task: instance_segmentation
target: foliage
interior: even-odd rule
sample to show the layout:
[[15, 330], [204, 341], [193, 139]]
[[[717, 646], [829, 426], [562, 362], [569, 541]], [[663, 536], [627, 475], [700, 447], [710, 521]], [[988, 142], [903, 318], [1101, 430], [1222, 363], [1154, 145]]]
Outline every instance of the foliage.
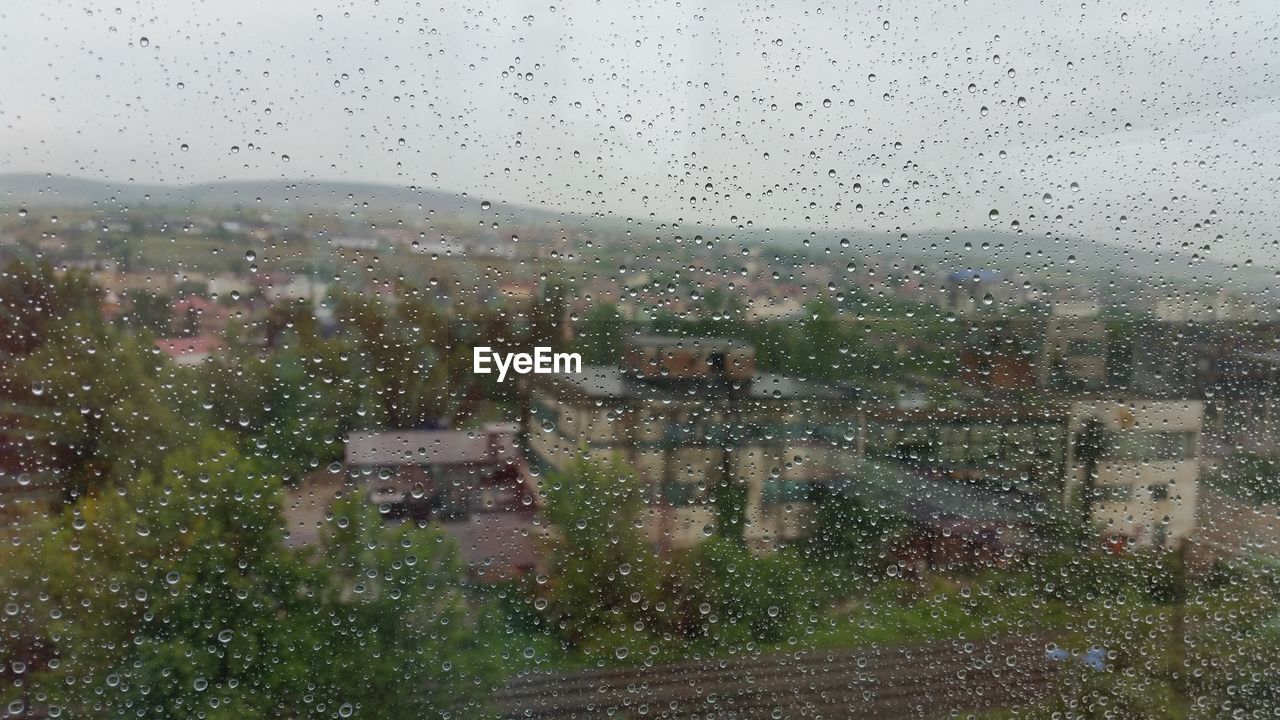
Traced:
[[351, 337], [374, 392], [382, 406], [382, 415], [393, 428], [427, 427], [442, 422], [452, 425], [471, 414], [481, 397], [480, 389], [471, 370], [473, 344], [484, 344], [488, 337], [513, 339], [502, 331], [489, 317], [476, 324], [485, 331], [468, 342], [461, 337], [460, 328], [451, 323], [446, 315], [417, 291], [402, 285], [398, 301], [392, 309], [379, 300], [348, 294], [340, 295], [337, 306], [340, 326]]
[[694, 573], [688, 580], [699, 584], [710, 605], [708, 632], [723, 642], [727, 640], [777, 641], [803, 611], [807, 610], [814, 598], [804, 565], [795, 554], [784, 550], [762, 557], [754, 556], [741, 544], [721, 538], [712, 538], [701, 544], [695, 551]]
[[585, 364], [596, 365], [617, 365], [622, 354], [622, 342], [627, 325], [615, 305], [608, 303], [600, 303], [592, 306], [578, 327], [574, 343], [574, 350], [580, 353]]
[[8, 264], [0, 275], [0, 358], [26, 355], [47, 340], [55, 330], [66, 329], [62, 322], [75, 314], [90, 326], [101, 325], [101, 316], [98, 302], [102, 292], [93, 285], [87, 273], [75, 271], [57, 273], [47, 261], [36, 265], [15, 261]]
[[171, 302], [168, 296], [142, 290], [128, 290], [122, 299], [127, 311], [118, 318], [123, 326], [137, 330], [146, 330], [160, 337], [167, 337], [171, 335]]
[[826, 484], [814, 484], [811, 499], [814, 509], [814, 530], [807, 540], [804, 549], [805, 555], [812, 560], [863, 573], [873, 569], [900, 535], [905, 526], [905, 517], [872, 503], [866, 503], [855, 495], [837, 490]]
[[491, 645], [492, 635], [470, 619], [460, 583], [462, 569], [452, 542], [437, 528], [421, 528], [411, 525], [385, 529], [376, 510], [357, 492], [336, 503], [323, 539], [318, 569], [325, 578], [321, 598], [330, 615], [342, 621], [333, 625], [332, 647], [346, 650], [332, 657], [330, 669], [342, 684], [344, 700], [360, 708], [367, 717], [423, 717], [447, 708], [476, 707], [498, 681]]
[[350, 358], [351, 348], [342, 338], [322, 338], [309, 310], [274, 332], [275, 351], [264, 355], [247, 348], [231, 353], [227, 359], [208, 362], [195, 371], [203, 403], [214, 426], [239, 433], [245, 440], [243, 446], [269, 469], [294, 481], [310, 470], [341, 459], [344, 433], [374, 424], [380, 419], [382, 407]]
[[1210, 484], [1235, 498], [1257, 504], [1280, 504], [1280, 459], [1246, 451], [1240, 451], [1228, 457], [1217, 471], [1206, 471], [1203, 478]]
[[50, 464], [52, 470], [63, 474], [63, 489], [68, 500], [108, 483], [117, 483], [153, 467], [163, 453], [176, 447], [189, 433], [177, 421], [165, 391], [164, 370], [157, 357], [135, 336], [125, 335], [77, 315], [66, 320], [48, 339], [9, 368], [16, 397], [28, 407], [34, 432], [30, 450], [34, 462]]
[[492, 679], [487, 661], [459, 608], [457, 567], [450, 551], [435, 534], [384, 533], [356, 514], [325, 542], [326, 564], [312, 564], [283, 546], [280, 479], [262, 474], [222, 436], [208, 434], [196, 444], [167, 455], [158, 474], [144, 473], [122, 489], [82, 500], [57, 517], [25, 527], [0, 563], [11, 612], [2, 617], [6, 638], [23, 637], [35, 671], [17, 692], [26, 704], [45, 706], [75, 717], [296, 717], [329, 715], [387, 717], [389, 713], [430, 718], [463, 704], [475, 708]]
[[578, 458], [562, 473], [555, 473], [546, 479], [546, 514], [556, 531], [548, 593], [552, 623], [572, 646], [609, 633], [627, 633], [630, 626], [651, 618], [646, 608], [656, 595], [658, 584], [653, 557], [637, 527], [643, 499], [642, 490], [631, 470], [616, 460], [603, 461]]

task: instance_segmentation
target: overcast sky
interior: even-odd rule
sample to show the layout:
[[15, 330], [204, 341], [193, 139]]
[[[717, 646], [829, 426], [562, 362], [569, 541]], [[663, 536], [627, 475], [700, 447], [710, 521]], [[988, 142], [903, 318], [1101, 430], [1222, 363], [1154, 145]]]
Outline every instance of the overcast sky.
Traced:
[[990, 228], [1079, 235], [1130, 245], [1211, 244], [1218, 259], [1274, 263], [1280, 145], [1280, 34], [1274, 1], [1213, 3], [1165, 0], [1134, 4], [989, 2], [813, 3], [491, 2], [462, 7], [442, 2], [157, 1], [115, 3], [23, 2], [0, 8], [0, 171], [52, 172], [124, 181], [180, 183], [221, 179], [346, 179], [420, 185], [569, 210], [714, 223], [828, 229]]

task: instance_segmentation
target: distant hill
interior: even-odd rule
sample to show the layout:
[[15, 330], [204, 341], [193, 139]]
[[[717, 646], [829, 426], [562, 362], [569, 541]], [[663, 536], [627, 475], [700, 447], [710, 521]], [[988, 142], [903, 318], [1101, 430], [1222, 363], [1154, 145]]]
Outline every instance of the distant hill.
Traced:
[[[0, 206], [87, 206], [95, 204], [150, 204], [156, 206], [182, 206], [194, 208], [221, 208], [258, 205], [274, 208], [290, 207], [303, 209], [320, 208], [364, 207], [373, 212], [407, 212], [419, 208], [454, 214], [521, 214], [527, 217], [564, 217], [562, 212], [429, 189], [374, 183], [327, 181], [222, 181], [169, 186], [134, 182], [103, 181], [73, 177], [32, 173], [0, 174]], [[482, 211], [481, 201], [491, 201], [491, 206]]]
[[[846, 239], [852, 255], [902, 255], [909, 263], [922, 263], [930, 269], [990, 268], [1032, 276], [1064, 276], [1068, 271], [1083, 278], [1109, 274], [1134, 280], [1162, 280], [1173, 283], [1214, 282], [1245, 291], [1271, 287], [1274, 272], [1262, 267], [1234, 268], [1210, 260], [1188, 265], [1188, 257], [1114, 245], [1085, 238], [1061, 238], [981, 230], [935, 230], [909, 234], [905, 240], [897, 232], [823, 231], [814, 236], [800, 229], [749, 230], [705, 227], [703, 234], [735, 237], [738, 241], [801, 250], [808, 239], [812, 250], [841, 247]], [[245, 206], [330, 210], [352, 207], [376, 214], [425, 215], [428, 210], [442, 215], [518, 217], [523, 221], [554, 220], [592, 229], [613, 237], [624, 228], [619, 219], [571, 213], [426, 188], [373, 183], [330, 181], [223, 181], [170, 186], [130, 182], [108, 181], [32, 173], [0, 174], [0, 206], [52, 206], [129, 205], [180, 206], [194, 209]], [[482, 210], [481, 201], [492, 203]]]

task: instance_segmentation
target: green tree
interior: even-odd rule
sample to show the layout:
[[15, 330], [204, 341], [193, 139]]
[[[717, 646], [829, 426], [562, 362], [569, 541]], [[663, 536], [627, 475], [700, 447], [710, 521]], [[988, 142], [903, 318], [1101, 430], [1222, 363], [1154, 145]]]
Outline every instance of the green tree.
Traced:
[[26, 390], [17, 397], [30, 408], [32, 439], [25, 448], [33, 465], [62, 475], [66, 500], [76, 497], [108, 483], [118, 482], [152, 468], [165, 452], [177, 446], [190, 429], [178, 422], [166, 397], [161, 360], [142, 339], [126, 335], [77, 316], [60, 325], [41, 346], [9, 368], [15, 390]]
[[307, 331], [315, 325], [301, 320], [292, 327], [283, 326], [275, 334], [272, 351], [264, 354], [249, 348], [234, 348], [228, 358], [207, 362], [197, 370], [203, 403], [216, 426], [237, 432], [245, 442], [241, 445], [270, 468], [292, 482], [310, 470], [341, 459], [343, 437], [348, 431], [373, 426], [381, 420], [381, 405], [352, 355], [350, 343], [343, 337], [327, 338]]
[[35, 265], [13, 260], [0, 273], [0, 361], [6, 356], [23, 356], [33, 351], [49, 338], [49, 333], [60, 327], [74, 314], [93, 327], [102, 323], [99, 305], [102, 290], [94, 285], [87, 273], [75, 271], [57, 273], [47, 261]]
[[531, 345], [549, 347], [557, 351], [563, 350], [565, 343], [564, 324], [567, 313], [564, 289], [557, 285], [546, 285], [541, 292], [541, 297], [536, 300], [530, 311], [529, 341]]
[[1094, 526], [1093, 513], [1093, 505], [1096, 493], [1098, 465], [1106, 450], [1106, 432], [1100, 420], [1094, 416], [1089, 416], [1073, 438], [1073, 453], [1075, 462], [1081, 469], [1081, 483], [1078, 500], [1080, 511], [1080, 529], [1083, 535], [1081, 541], [1087, 544], [1093, 541], [1092, 530]]
[[584, 363], [598, 365], [616, 365], [621, 362], [622, 346], [626, 325], [616, 306], [610, 303], [601, 303], [590, 308], [580, 324], [574, 342], [574, 349], [581, 353]]
[[806, 377], [819, 380], [836, 377], [839, 358], [840, 333], [834, 307], [824, 300], [813, 300], [805, 305], [805, 314], [800, 326], [801, 353], [798, 370]]
[[637, 528], [645, 494], [630, 469], [617, 460], [603, 461], [578, 458], [563, 472], [552, 473], [546, 480], [546, 515], [556, 529], [552, 553], [548, 613], [568, 643], [578, 645], [610, 633], [626, 636], [635, 622], [650, 619], [643, 609], [644, 601], [654, 598], [658, 584], [652, 552]]
[[171, 319], [171, 299], [167, 296], [143, 290], [130, 290], [125, 292], [124, 299], [128, 309], [119, 319], [125, 327], [136, 330], [147, 330], [160, 337], [168, 337], [172, 334]]
[[462, 415], [472, 394], [471, 349], [461, 341], [443, 313], [416, 292], [404, 287], [393, 310], [378, 301], [350, 295], [340, 295], [337, 315], [361, 354], [375, 391], [382, 403], [385, 418], [393, 427], [404, 428], [420, 427], [442, 420], [453, 423]]
[[466, 715], [477, 712], [498, 681], [492, 646], [495, 637], [470, 616], [461, 585], [462, 571], [455, 546], [438, 528], [384, 527], [377, 512], [358, 493], [336, 503], [322, 539], [321, 566], [327, 578], [322, 600], [330, 615], [343, 621], [332, 626], [331, 648], [355, 650], [336, 652], [331, 661], [332, 684], [343, 689], [342, 700], [370, 718], [438, 717], [449, 708], [470, 708]]
[[882, 559], [906, 524], [901, 514], [887, 510], [873, 503], [866, 503], [851, 493], [839, 491], [826, 484], [814, 484], [810, 492], [810, 500], [814, 509], [814, 530], [806, 540], [804, 551], [807, 557], [818, 562], [833, 564], [859, 573], [873, 569], [876, 561]]
[[492, 665], [477, 647], [461, 611], [459, 574], [450, 547], [437, 535], [410, 529], [384, 533], [365, 507], [340, 505], [316, 563], [283, 546], [281, 482], [238, 453], [228, 437], [211, 434], [165, 457], [159, 473], [144, 473], [117, 492], [88, 497], [52, 519], [29, 524], [0, 557], [0, 574], [10, 610], [0, 617], [3, 641], [19, 648], [34, 648], [30, 677], [7, 697], [74, 717], [168, 717], [253, 718], [340, 716], [361, 717], [437, 717], [475, 714], [492, 682]]
[[694, 552], [693, 575], [708, 599], [710, 607], [708, 633], [720, 644], [734, 644], [749, 640], [770, 642], [779, 640], [786, 629], [814, 599], [811, 582], [799, 558], [786, 549], [764, 557], [756, 557], [742, 544], [723, 538], [712, 538], [701, 544]]

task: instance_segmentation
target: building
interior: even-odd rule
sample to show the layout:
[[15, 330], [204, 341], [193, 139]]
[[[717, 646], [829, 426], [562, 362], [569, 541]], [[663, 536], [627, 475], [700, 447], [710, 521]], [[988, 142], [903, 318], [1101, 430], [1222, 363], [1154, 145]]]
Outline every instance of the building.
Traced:
[[965, 384], [987, 392], [1025, 391], [1033, 389], [1037, 382], [1042, 342], [1041, 328], [1038, 324], [1025, 320], [1006, 320], [992, 322], [975, 322], [967, 334], [959, 359], [960, 378]]
[[237, 299], [250, 293], [252, 287], [249, 281], [243, 276], [233, 273], [219, 273], [210, 279], [207, 286], [209, 294], [216, 300], [225, 299]]
[[942, 308], [959, 316], [994, 315], [1005, 313], [1016, 299], [1003, 275], [997, 272], [985, 270], [965, 270], [950, 272], [944, 279]]
[[203, 363], [212, 357], [224, 347], [221, 339], [215, 335], [206, 333], [188, 337], [172, 338], [161, 338], [154, 341], [156, 348], [171, 358], [174, 363], [181, 366], [195, 366]]
[[1076, 387], [1095, 389], [1104, 385], [1107, 380], [1108, 335], [1106, 324], [1095, 317], [1071, 316], [1051, 316], [1045, 323], [1042, 355], [1039, 365], [1039, 381], [1042, 386], [1059, 388]]
[[[1058, 504], [1069, 514], [1084, 509], [1082, 495], [1085, 475], [1093, 473], [1090, 516], [1104, 536], [1135, 546], [1172, 547], [1191, 535], [1195, 525], [1204, 404], [1195, 400], [1173, 400], [1120, 396], [1089, 396], [1079, 399], [1054, 399], [1036, 395], [1020, 401], [980, 401], [960, 408], [868, 409], [859, 430], [859, 447], [864, 460], [885, 465], [894, 463], [930, 483], [904, 477], [914, 491], [917, 504], [938, 493], [938, 487], [952, 487], [947, 496], [974, 495], [1000, 499], [1000, 504], [1047, 508]], [[1000, 515], [988, 512], [987, 519], [993, 522]], [[976, 517], [972, 512], [964, 515], [970, 522]]]
[[345, 464], [354, 479], [367, 487], [370, 499], [382, 506], [385, 514], [410, 516], [422, 519], [433, 517], [464, 518], [476, 513], [533, 511], [536, 499], [528, 484], [524, 461], [518, 446], [518, 425], [494, 423], [475, 430], [415, 430], [350, 433], [345, 446]]
[[1098, 396], [1073, 400], [1068, 411], [1069, 440], [1066, 447], [1066, 500], [1078, 502], [1086, 485], [1086, 476], [1093, 475], [1090, 501], [1093, 520], [1101, 525], [1104, 535], [1127, 545], [1163, 548], [1178, 545], [1195, 531], [1204, 408], [1199, 400], [1172, 400]]
[[1252, 321], [1259, 319], [1261, 313], [1257, 304], [1241, 297], [1224, 288], [1213, 294], [1198, 294], [1183, 292], [1159, 298], [1152, 305], [1152, 314], [1157, 321], [1182, 323], [1227, 322]]
[[386, 521], [438, 522], [440, 528], [456, 541], [461, 559], [473, 579], [482, 582], [497, 582], [522, 575], [539, 566], [538, 542], [546, 536], [546, 527], [535, 520], [539, 503], [518, 444], [519, 425], [495, 423], [473, 430], [418, 430], [350, 433], [345, 447], [345, 461], [349, 479], [376, 505]]
[[753, 346], [720, 339], [704, 338], [640, 337], [627, 341], [621, 367], [585, 366], [581, 374], [525, 376], [531, 402], [528, 416], [530, 460], [545, 470], [562, 469], [580, 454], [601, 458], [621, 456], [650, 490], [646, 529], [649, 540], [659, 548], [689, 547], [716, 530], [718, 504], [740, 496], [745, 506], [743, 536], [759, 550], [804, 534], [805, 509], [812, 483], [829, 482], [854, 450], [856, 412], [852, 400], [844, 391], [757, 371]]

